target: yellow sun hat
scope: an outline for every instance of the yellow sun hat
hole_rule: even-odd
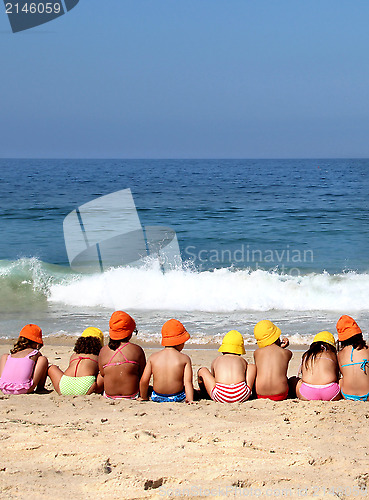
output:
[[[323,331],[314,336],[313,343],[318,342],[324,342],[329,344],[335,347],[335,340],[333,334],[327,331]]]
[[[245,354],[244,341],[242,336],[239,332],[235,330],[230,330],[224,337],[221,345],[218,351],[221,352],[236,354],[240,355]]]
[[[254,336],[257,341],[258,347],[262,348],[273,344],[281,335],[281,330],[269,320],[262,320],[257,323],[254,328]]]
[[[103,332],[99,329],[95,327],[87,327],[83,332],[81,336],[84,337],[95,337],[99,339],[101,343],[102,346],[104,346],[104,337]]]

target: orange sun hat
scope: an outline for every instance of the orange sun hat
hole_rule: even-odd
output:
[[[362,332],[355,320],[351,317],[347,315],[342,315],[338,321],[336,327],[338,334],[338,341],[344,341],[354,336],[354,335],[361,334]]]
[[[186,330],[183,324],[179,321],[175,319],[170,319],[164,324],[161,330],[162,336],[162,340],[161,344],[166,347],[170,347],[177,346],[187,341],[190,337],[189,333]]]
[[[28,339],[38,344],[43,345],[42,335],[42,331],[40,327],[34,324],[26,324],[22,329],[19,334],[20,337],[23,337]]]
[[[109,322],[109,335],[111,339],[116,340],[120,340],[126,338],[133,333],[136,328],[136,324],[133,318],[128,314],[122,311],[115,311],[112,315]]]

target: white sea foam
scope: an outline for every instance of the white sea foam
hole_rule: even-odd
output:
[[[297,277],[259,270],[233,270],[226,268],[210,271],[176,270],[163,274],[157,265],[152,264],[149,268],[123,268],[113,269],[102,274],[67,277],[60,282],[51,284],[49,289],[48,300],[78,307],[105,307],[113,309],[196,311],[218,312],[283,310],[298,311],[357,311],[369,309],[369,274],[350,273],[333,275],[327,273],[306,275]]]

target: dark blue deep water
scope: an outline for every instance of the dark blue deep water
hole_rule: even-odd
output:
[[[63,219],[70,211],[97,197],[127,188],[131,189],[142,225],[166,225],[176,230],[183,260],[191,259],[203,269],[225,266],[270,268],[283,265],[287,269],[297,267],[303,272],[326,270],[331,273],[352,270],[361,272],[369,270],[369,160],[0,160],[0,208],[1,222],[0,259],[15,260],[24,257],[36,257],[45,262],[62,265],[68,265],[63,236]]]

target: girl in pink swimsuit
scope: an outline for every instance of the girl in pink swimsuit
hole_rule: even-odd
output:
[[[100,373],[104,380],[104,396],[109,399],[134,399],[138,397],[139,389],[139,383],[146,364],[146,360],[144,352],[141,347],[130,342],[133,332],[137,332],[135,320],[128,314],[122,311],[117,311],[112,314],[109,324],[109,335],[110,337],[108,345],[102,348],[99,357],[99,365]]]
[[[333,335],[329,332],[325,331],[317,334],[314,338],[309,350],[303,354],[301,365],[301,370],[302,378],[297,382],[296,389],[296,394],[299,399],[304,400],[314,400],[335,401],[342,398],[338,381],[339,371],[335,343]]]
[[[21,394],[32,393],[36,389],[37,392],[43,390],[47,375],[48,361],[46,357],[42,356],[39,350],[43,346],[42,331],[37,325],[31,324],[27,324],[20,332],[19,337],[9,355],[4,353],[0,360],[0,390],[5,394]]]
[[[103,378],[99,375],[98,360],[98,356],[104,344],[104,337],[102,331],[95,327],[88,327],[76,341],[73,354],[71,355],[68,368],[63,372],[56,364],[49,367],[48,374],[58,395],[88,395],[94,393],[101,393],[103,389]]]

